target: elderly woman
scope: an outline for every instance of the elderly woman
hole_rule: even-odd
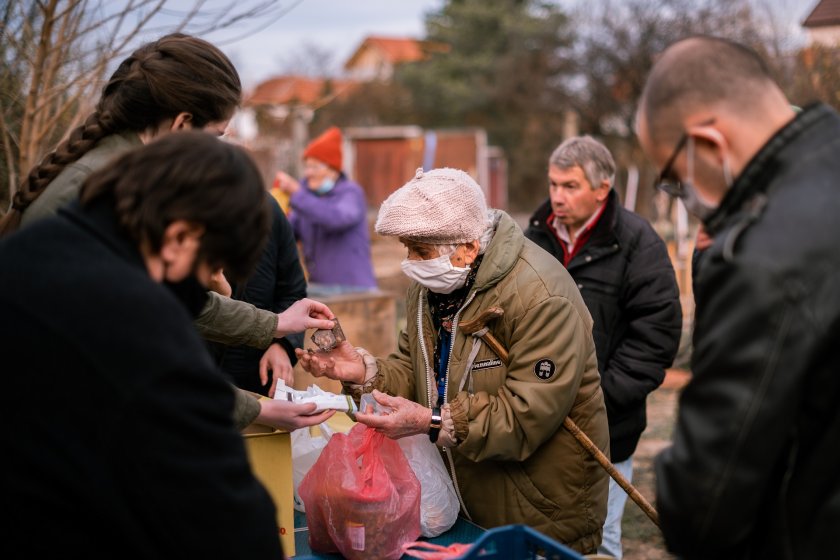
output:
[[[386,358],[377,358],[345,341],[330,353],[300,354],[302,366],[313,374],[343,381],[345,391],[357,397],[371,391],[378,402],[394,409],[389,415],[358,414],[356,419],[394,438],[425,432],[443,450],[462,504],[462,513],[486,528],[514,523],[523,523],[585,554],[597,551],[606,512],[608,476],[561,425],[568,414],[605,454],[609,452],[607,419],[597,366],[590,315],[572,279],[553,257],[526,239],[514,221],[503,211],[488,211],[482,190],[466,173],[449,168],[418,173],[382,204],[375,229],[379,234],[398,237],[409,252],[401,267],[413,282],[407,293],[407,327],[401,334],[397,352]],[[492,334],[509,352],[505,361],[481,341],[458,327],[493,306],[503,308],[504,315],[489,324]]]

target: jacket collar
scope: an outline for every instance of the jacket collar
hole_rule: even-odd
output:
[[[617,193],[613,187],[608,194],[603,213],[599,220],[595,225],[589,240],[587,244],[594,245],[611,245],[615,243],[616,239],[615,231],[617,224],[620,207]]]
[[[714,213],[706,220],[705,225],[708,232],[713,235],[721,230],[729,217],[740,211],[742,207],[757,195],[765,192],[773,181],[772,180],[786,164],[786,149],[797,139],[834,111],[826,105],[819,102],[807,107],[789,123],[774,134],[750,161],[735,181]]]
[[[475,280],[474,287],[476,291],[482,291],[488,289],[496,284],[507,275],[517,262],[524,244],[524,234],[514,220],[506,212],[499,210],[491,210],[492,218],[495,224],[495,233],[485,252]]]
[[[615,230],[617,226],[620,208],[617,193],[613,187],[610,192],[606,201],[602,216],[595,225],[591,235],[586,245],[611,245],[615,244],[616,240]],[[547,199],[535,212],[530,219],[531,227],[535,226],[543,230],[554,240],[555,235],[551,230],[548,220],[552,213],[550,201]]]
[[[113,200],[109,197],[104,197],[83,208],[77,199],[58,211],[58,215],[68,220],[78,227],[86,231],[126,262],[142,267],[145,272],[146,265],[138,246],[124,231],[120,225],[113,207]]]

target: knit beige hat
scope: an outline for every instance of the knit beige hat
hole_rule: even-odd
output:
[[[425,171],[418,169],[414,178],[393,193],[382,203],[375,226],[376,232],[381,235],[402,237],[414,241],[435,244],[445,244],[466,243],[480,238],[487,226],[487,207],[484,195],[478,184],[465,172],[450,167]]]

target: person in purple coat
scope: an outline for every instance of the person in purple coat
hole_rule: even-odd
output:
[[[304,179],[299,182],[283,172],[278,174],[278,182],[281,189],[290,194],[290,219],[297,239],[301,242],[310,286],[313,291],[364,291],[377,289],[372,266],[365,194],[361,187],[342,172],[342,136],[339,128],[331,127],[309,144],[304,152]]]

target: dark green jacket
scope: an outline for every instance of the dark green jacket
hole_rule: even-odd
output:
[[[608,475],[561,425],[568,415],[607,456],[610,452],[607,419],[597,366],[590,315],[568,272],[551,256],[523,237],[522,231],[508,215],[498,211],[495,236],[487,249],[466,304],[455,320],[446,394],[461,444],[445,453],[453,465],[456,485],[471,518],[481,526],[491,527],[514,523],[524,523],[584,553],[594,552],[600,543],[607,502]],[[429,406],[435,334],[426,298],[427,290],[414,282],[407,294],[407,327],[400,337],[398,351],[386,359],[378,360],[379,372],[376,382],[379,389]],[[471,319],[492,305],[504,308],[505,315],[491,324],[493,334],[509,352],[510,363],[507,367],[485,344],[479,343],[476,357],[468,361],[475,339],[458,330],[457,321]]]

